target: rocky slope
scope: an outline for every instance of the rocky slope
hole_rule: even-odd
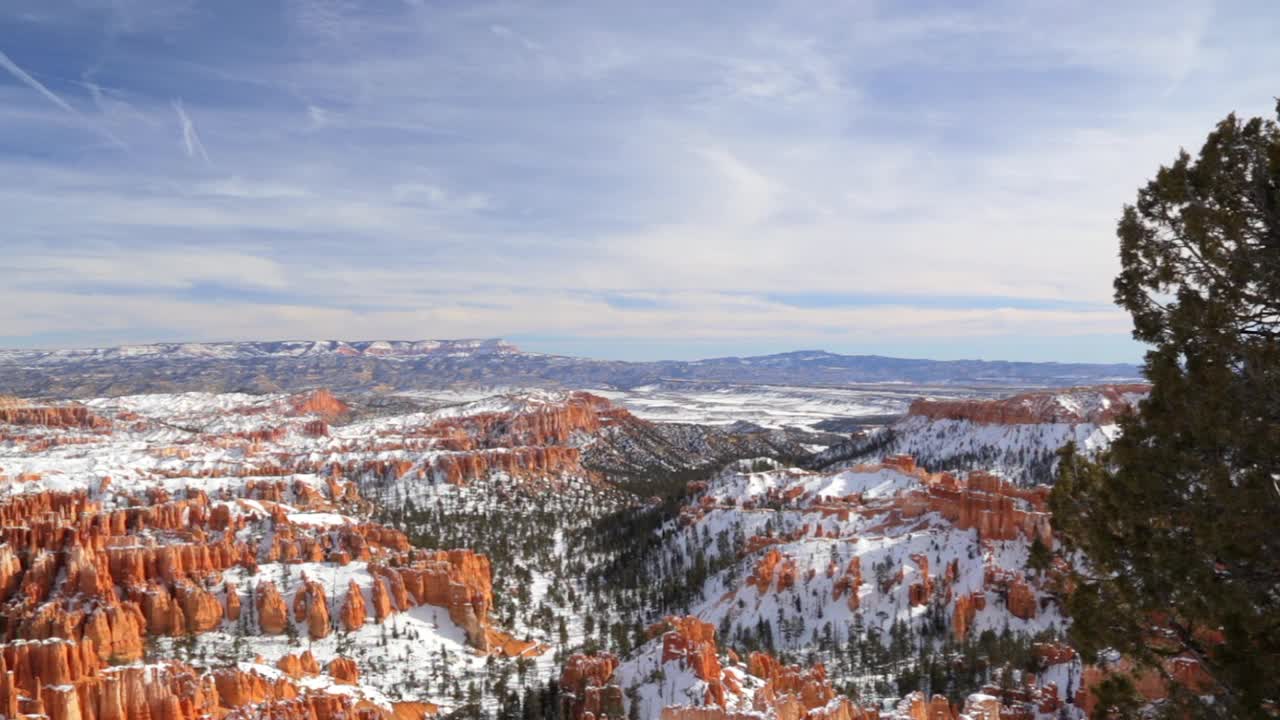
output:
[[[1022,485],[1051,482],[1058,449],[1070,441],[1086,453],[1105,448],[1119,432],[1118,418],[1136,410],[1148,387],[1137,383],[1039,391],[992,399],[918,399],[911,404],[907,416],[886,428],[856,434],[849,440],[819,453],[809,464],[818,468],[832,468],[852,463],[865,462],[895,454],[909,454],[931,470],[957,470],[980,469],[999,473]]]
[[[873,460],[813,472],[792,465],[808,457],[810,433],[648,422],[588,392],[525,391],[427,407],[317,391],[295,394],[185,393],[53,402],[0,399],[0,715],[66,718],[416,718],[441,713],[469,717],[857,720],[861,718],[1077,718],[1105,669],[1084,667],[1063,641],[1062,585],[1055,567],[1029,567],[1033,546],[1055,546],[1042,487],[1023,487],[1006,473],[944,471],[882,449]],[[1141,389],[1027,395],[995,403],[921,402],[907,421],[1030,434],[1038,428],[1104,428]],[[1194,680],[1195,670],[1181,658],[1172,670]]]
[[[491,658],[552,664],[543,642],[499,629],[490,559],[469,549],[417,549],[405,533],[369,520],[379,509],[369,500],[390,487],[417,486],[416,498],[502,480],[514,488],[560,489],[600,485],[599,475],[582,468],[579,444],[626,415],[586,394],[501,397],[467,407],[347,423],[350,406],[326,391],[290,396],[211,395],[141,396],[76,403],[40,404],[9,399],[0,410],[0,597],[6,637],[0,699],[25,713],[65,717],[193,717],[227,712],[292,717],[413,717],[464,701],[457,682],[487,682]],[[422,664],[395,663],[410,655],[423,657]]]
[[[549,650],[582,641],[582,620],[572,616],[575,569],[565,563],[564,537],[640,499],[617,490],[604,476],[610,462],[632,468],[687,469],[770,449],[769,443],[720,431],[669,433],[587,393],[530,392],[496,396],[430,411],[359,414],[358,406],[324,390],[292,395],[185,393],[49,403],[9,398],[0,403],[0,599],[8,639],[16,649],[55,641],[89,677],[108,676],[107,688],[50,696],[50,687],[89,686],[23,650],[7,656],[16,680],[7,693],[26,712],[45,710],[57,717],[95,717],[115,701],[117,683],[106,664],[142,664],[145,682],[208,683],[219,692],[126,700],[122,717],[140,717],[142,705],[183,703],[183,717],[217,708],[254,713],[286,699],[305,715],[313,712],[304,695],[343,695],[354,702],[331,709],[411,716],[421,708],[495,707],[512,696],[510,673],[528,688],[559,673],[559,654]],[[280,678],[278,664],[296,677],[294,656],[305,646],[312,664],[338,669],[322,682],[305,673],[302,685]],[[247,674],[248,680],[218,680],[228,667]],[[514,557],[508,546],[520,536],[529,541]],[[549,521],[562,529],[534,539]],[[496,559],[474,551],[490,547]]]
[[[1071,700],[1082,670],[1075,661],[1030,665],[1034,644],[1056,645],[1067,621],[1058,608],[1059,591],[1052,572],[1034,572],[1026,567],[1030,545],[1037,540],[1051,547],[1054,542],[1045,507],[1047,488],[1020,489],[998,477],[978,472],[964,476],[925,472],[910,457],[894,457],[881,464],[860,466],[830,474],[784,469],[761,472],[728,471],[702,488],[681,514],[667,553],[724,569],[709,576],[691,611],[718,629],[722,638],[741,653],[762,650],[819,660],[835,685],[855,692],[870,707],[890,713],[905,686],[893,684],[925,656],[960,654],[1005,634],[1009,643],[1021,643],[1026,662],[1016,668],[1020,674],[1031,665],[1040,671],[1033,691],[1055,714]],[[959,710],[968,694],[983,688],[971,669],[948,667],[936,671],[934,691],[949,694]]]

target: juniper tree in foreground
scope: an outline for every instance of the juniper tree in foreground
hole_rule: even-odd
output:
[[[1116,301],[1133,315],[1135,338],[1150,345],[1144,368],[1153,389],[1136,416],[1123,420],[1123,434],[1106,454],[1092,462],[1065,450],[1051,504],[1055,524],[1068,548],[1083,551],[1089,560],[1067,605],[1073,620],[1071,636],[1088,659],[1110,647],[1149,667],[1160,668],[1162,659],[1184,653],[1198,658],[1213,679],[1203,691],[1215,700],[1208,704],[1177,686],[1176,709],[1200,717],[1275,717],[1280,711],[1280,426],[1280,129],[1274,121],[1231,117],[1219,123],[1194,159],[1184,151],[1139,192],[1136,203],[1126,207],[1118,226],[1122,270],[1115,282]],[[1124,682],[1110,685],[1103,701],[1123,708]]]

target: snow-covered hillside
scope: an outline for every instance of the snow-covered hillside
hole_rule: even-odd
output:
[[[934,400],[894,427],[869,463],[848,459],[825,471],[808,470],[807,431],[649,422],[595,394],[534,390],[409,397],[343,398],[323,390],[298,394],[186,393],[101,398],[79,403],[0,400],[0,607],[11,639],[0,654],[16,678],[7,691],[0,672],[0,716],[11,698],[22,712],[74,718],[124,692],[176,717],[228,716],[410,718],[446,712],[461,717],[629,717],[671,720],[854,720],[877,717],[1074,717],[1085,671],[1064,641],[1058,574],[1040,551],[1054,546],[1044,487],[1026,488],[1026,452],[1043,452],[1069,438],[1096,449],[1112,439],[1120,404]],[[938,473],[935,462],[966,455],[998,472]],[[36,684],[30,667],[55,667],[71,654],[62,682]],[[888,450],[916,449],[929,468]]]
[[[894,458],[888,463],[820,474],[786,467],[753,471],[760,463],[742,463],[701,484],[676,520],[659,531],[663,545],[649,560],[649,577],[683,575],[701,582],[686,604],[694,628],[681,633],[710,637],[718,659],[671,665],[670,631],[624,658],[612,681],[643,717],[655,717],[659,707],[750,709],[767,672],[758,672],[767,662],[738,663],[758,652],[780,663],[819,667],[824,685],[850,692],[862,710],[877,709],[892,718],[903,697],[922,683],[927,691],[947,695],[959,706],[979,690],[1036,718],[1076,717],[1072,707],[1082,668],[1060,638],[1068,622],[1058,607],[1054,574],[1027,568],[1032,542],[1054,543],[1044,506],[1045,489],[1026,491],[983,472],[964,477],[924,472],[908,458]],[[728,717],[668,711],[662,717]],[[1007,672],[1003,690],[990,685]],[[902,717],[913,717],[909,697]],[[820,704],[809,703],[806,712],[815,713]],[[704,699],[727,694],[725,702]],[[981,651],[983,663],[971,661]]]
[[[980,400],[949,400],[923,399],[913,402],[907,416],[887,428],[869,431],[819,453],[812,464],[817,467],[833,468],[897,454],[909,454],[930,470],[961,470],[978,469],[998,473],[1023,485],[1052,482],[1058,450],[1071,441],[1083,452],[1093,453],[1106,448],[1119,433],[1118,421],[1145,397],[1146,386],[1136,385],[1088,387],[1026,393],[1005,398]]]

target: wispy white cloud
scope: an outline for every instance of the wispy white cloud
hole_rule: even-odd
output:
[[[272,181],[259,182],[245,179],[239,176],[233,176],[198,183],[195,188],[196,195],[255,200],[299,199],[308,197],[310,193],[305,187]]]
[[[192,120],[186,111],[181,99],[173,99],[172,105],[179,119],[185,151],[188,158],[194,158],[198,153],[205,163],[209,163],[209,157]]]
[[[39,93],[48,100],[69,113],[76,114],[78,112],[58,96],[29,74],[9,58],[4,52],[0,50],[0,65],[18,80]]]
[[[125,144],[117,137],[107,129],[95,125],[77,110],[17,64],[4,52],[0,50],[0,68],[4,69],[19,81],[37,92],[47,100],[100,133],[114,144],[122,149],[127,149]]]
[[[786,339],[798,345],[866,345],[891,337],[979,349],[992,338],[1100,333],[1116,338],[1111,357],[1136,357],[1123,313],[1109,306],[1116,261],[1114,222],[1121,205],[1180,145],[1193,146],[1226,111],[1267,112],[1274,92],[1264,74],[1237,70],[1280,64],[1280,51],[1246,9],[1266,10],[1265,0],[1242,0],[1232,12],[1199,0],[1138,0],[1083,15],[1070,1],[990,0],[927,10],[913,4],[836,3],[679,7],[543,3],[383,4],[292,2],[254,35],[234,31],[255,16],[202,10],[199,26],[164,12],[161,0],[133,0],[128,32],[153,35],[126,53],[94,50],[101,27],[63,13],[45,56],[22,57],[39,78],[80,74],[96,120],[130,142],[131,162],[83,150],[66,122],[77,96],[47,97],[20,77],[0,106],[0,137],[41,138],[43,156],[0,155],[0,173],[25,180],[0,188],[10,258],[37,258],[61,278],[26,270],[11,285],[59,309],[56,318],[11,305],[0,318],[5,329],[112,327],[124,338],[174,326],[187,312],[191,336],[361,335],[536,334],[615,340],[630,337]],[[770,299],[789,292],[882,297],[863,306],[807,306]],[[212,250],[218,274],[167,278],[162,264]],[[90,300],[75,284],[97,287],[117,273],[109,292]],[[191,288],[226,287],[216,304]],[[172,153],[175,116],[186,162]],[[220,170],[212,164],[201,134],[215,144]],[[5,39],[12,22],[0,22],[0,47],[18,48]],[[235,265],[244,264],[251,279],[234,282]]]

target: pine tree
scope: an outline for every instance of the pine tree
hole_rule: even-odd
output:
[[[1050,551],[1038,534],[1033,540],[1029,550],[1027,566],[1038,573],[1042,573],[1049,568],[1052,556]]]
[[[1196,694],[1172,682],[1176,701],[1200,717],[1269,717],[1280,696],[1280,544],[1276,518],[1280,516],[1280,125],[1257,118],[1244,121],[1231,115],[1217,125],[1194,160],[1185,150],[1138,193],[1136,204],[1126,207],[1118,227],[1122,270],[1115,282],[1116,301],[1133,315],[1135,338],[1151,345],[1143,368],[1153,388],[1137,414],[1122,421],[1122,435],[1105,455],[1091,462],[1065,449],[1051,503],[1055,525],[1070,550],[1082,550],[1088,561],[1068,602],[1072,638],[1089,660],[1108,647],[1158,671],[1173,654],[1197,658],[1213,680],[1199,692],[1213,695],[1213,704],[1199,704]],[[1122,677],[1107,687],[1107,702],[1121,702],[1129,689]]]

